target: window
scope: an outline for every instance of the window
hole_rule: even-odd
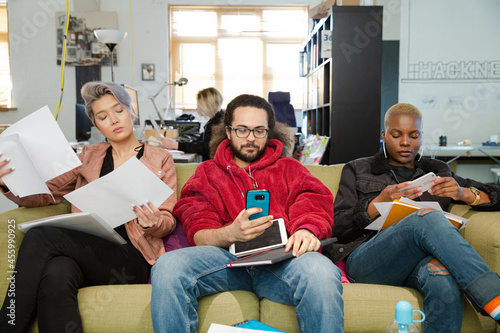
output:
[[[11,84],[10,65],[9,42],[8,26],[8,22],[7,3],[3,1],[0,1],[0,108],[10,108],[12,103],[11,100],[11,92],[12,88]]]
[[[183,109],[196,109],[196,92],[212,85],[222,91],[226,103],[243,92],[266,97],[269,91],[287,91],[291,93],[292,105],[299,110],[302,106],[302,84],[298,71],[299,52],[308,32],[308,15],[306,6],[294,7],[224,7],[170,6],[170,40],[171,60],[170,81],[175,81],[182,77],[189,78],[189,84],[176,90],[176,104]]]

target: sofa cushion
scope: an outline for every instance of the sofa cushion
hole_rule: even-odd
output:
[[[224,292],[205,297],[199,300],[199,304],[198,315],[199,317],[198,332],[206,332],[212,323],[227,325],[234,325],[241,322],[252,319],[259,320],[259,302],[257,298],[253,293],[246,291],[232,291],[230,292]]]
[[[335,165],[306,165],[305,167],[310,171],[312,175],[319,179],[323,184],[329,188],[335,198],[338,188],[340,180],[340,177],[344,164],[337,164]]]

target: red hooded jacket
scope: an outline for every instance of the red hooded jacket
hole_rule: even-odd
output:
[[[174,207],[174,215],[179,218],[187,235],[189,242],[194,245],[193,237],[196,232],[203,229],[218,228],[233,222],[238,215],[245,207],[245,191],[254,188],[249,172],[255,180],[258,189],[268,189],[270,193],[270,214],[275,218],[283,218],[289,236],[301,229],[308,229],[320,239],[331,237],[333,222],[333,197],[329,189],[325,186],[297,161],[287,157],[281,157],[283,146],[278,140],[269,140],[263,156],[244,169],[240,168],[234,161],[234,156],[231,150],[230,142],[227,138],[218,147],[214,160],[203,162],[197,168],[194,175],[187,181],[181,192],[181,198]]]

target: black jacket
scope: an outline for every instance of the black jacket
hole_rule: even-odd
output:
[[[346,164],[342,171],[339,189],[334,202],[334,222],[333,237],[338,237],[338,242],[324,248],[323,253],[329,257],[333,262],[337,262],[349,255],[355,248],[374,235],[376,231],[364,230],[373,220],[369,217],[367,210],[369,203],[376,197],[388,186],[399,183],[382,152],[380,152],[372,157],[357,159]],[[474,206],[473,209],[481,211],[493,211],[500,210],[500,187],[485,184],[469,179],[464,179],[453,173],[445,162],[433,159],[423,158],[418,162],[418,155],[414,165],[416,169],[413,180],[429,172],[433,172],[437,175],[443,177],[453,177],[461,187],[475,187],[489,194],[491,203]],[[445,212],[454,200],[448,197],[437,197],[426,192],[414,201],[437,201]]]
[[[204,161],[208,160],[210,159],[209,152],[209,145],[212,135],[212,127],[219,124],[223,117],[223,110],[219,110],[204,126],[204,131],[198,139],[190,141],[184,142],[179,142],[179,146],[178,149],[184,152],[189,153],[196,153],[202,156]]]

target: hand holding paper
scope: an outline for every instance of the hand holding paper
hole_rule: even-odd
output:
[[[13,194],[22,197],[34,194],[45,193],[50,193],[45,182],[82,164],[67,141],[47,106],[45,106],[20,120],[0,134],[0,151],[4,159],[11,158],[10,162],[1,168],[15,168],[15,172],[7,174],[1,178]]]
[[[139,206],[143,205],[149,201],[158,207],[173,193],[173,190],[161,180],[143,164],[136,158],[132,158],[112,172],[64,196],[70,202],[84,212],[92,213],[96,213],[108,223],[112,229],[137,217],[131,205]],[[148,208],[144,206],[143,210]]]

